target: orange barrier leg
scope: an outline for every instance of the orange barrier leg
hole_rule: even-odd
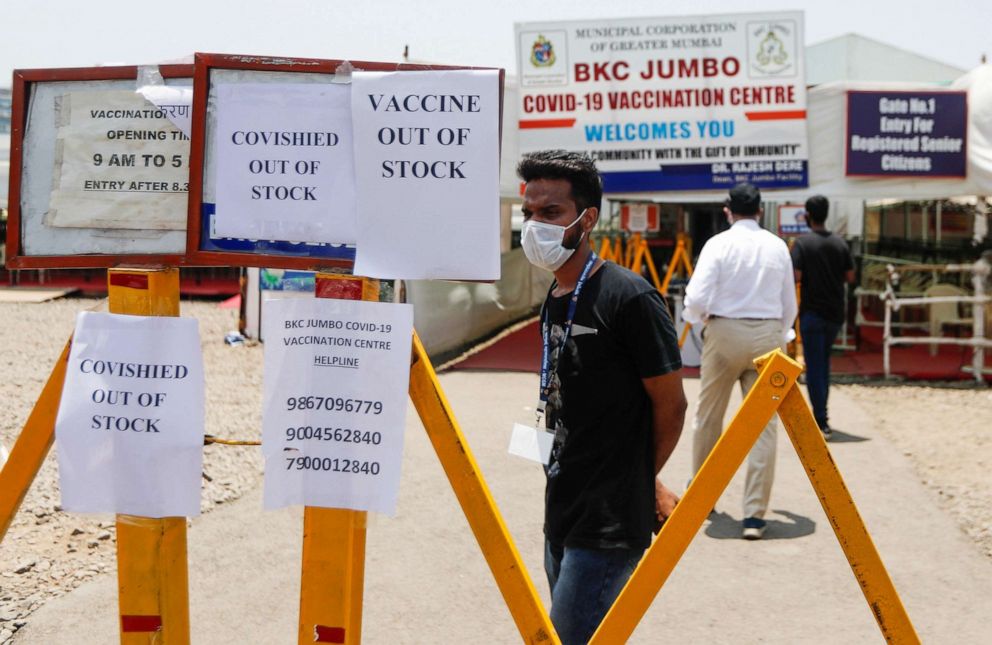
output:
[[[778,413],[850,566],[875,619],[887,643],[920,643],[919,638],[887,572],[868,531],[821,434],[818,426],[798,386],[792,386],[782,401]]]
[[[634,252],[631,267],[631,271],[639,275],[641,274],[644,262],[644,257],[647,252],[647,246],[646,241],[642,240],[637,246]]]
[[[662,289],[662,285],[655,265],[651,256],[650,249],[646,247],[645,252],[645,260],[649,270],[649,274],[655,286],[663,296],[667,296],[667,292]]]
[[[414,358],[410,378],[410,395],[450,483],[515,622],[523,642],[538,645],[554,645],[560,642],[487,486],[477,463],[442,390],[424,347],[414,333]]]
[[[328,642],[352,644],[361,643],[367,513],[362,511],[311,507],[304,508],[303,546],[298,643]],[[339,274],[318,273],[316,277],[316,297],[352,300],[378,300],[380,287],[378,280]]]
[[[664,278],[659,289],[662,294],[666,294],[670,285],[671,280],[677,267],[682,260],[683,255],[685,251],[684,242],[680,239],[677,243]]]
[[[600,247],[598,254],[604,261],[613,259],[612,250],[610,243],[609,237],[604,237],[601,242]]]
[[[118,514],[116,524],[117,538],[118,592],[121,645],[168,644],[188,644],[190,640],[188,598],[187,540],[185,517],[149,518]],[[107,272],[110,313],[151,316],[179,316],[179,269],[173,268],[161,270],[113,269]]]
[[[0,543],[4,537],[25,496],[43,463],[54,441],[54,427],[61,396],[71,342],[71,338],[63,350],[11,451],[7,461],[0,472]]]
[[[689,323],[685,323],[684,327],[679,339],[679,347],[682,348],[686,340],[690,331],[691,326]]]

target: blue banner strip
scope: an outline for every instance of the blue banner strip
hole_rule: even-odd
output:
[[[215,213],[215,203],[202,203],[201,212],[201,251],[226,252],[236,252],[275,255],[290,257],[332,259],[354,261],[356,247],[347,245],[336,245],[324,243],[298,243],[282,241],[271,241],[225,238],[210,238],[210,232],[212,219]]]
[[[734,162],[694,164],[664,165],[659,170],[643,171],[611,172],[601,172],[605,193],[665,191],[725,190],[741,182],[750,182],[763,189],[808,187],[808,161],[788,160],[789,165],[801,164],[801,169],[784,171],[768,170],[733,171]],[[759,162],[739,162],[742,166],[760,163],[777,164],[783,161],[772,160]],[[727,172],[713,173],[714,165],[728,168]]]

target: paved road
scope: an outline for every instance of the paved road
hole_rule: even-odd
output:
[[[761,542],[739,540],[742,472],[735,478],[633,636],[633,643],[867,643],[884,642],[785,433],[780,431],[778,468],[768,532]],[[397,517],[370,517],[363,638],[370,643],[517,643],[520,639],[414,412],[408,414],[403,478]],[[847,432],[829,445],[921,638],[928,643],[987,643],[992,631],[992,565],[939,508],[933,494],[921,485],[907,460],[872,429],[872,414],[838,392],[831,402],[831,420]],[[189,532],[192,641],[199,644],[294,643],[299,585],[301,514],[298,510],[262,512],[258,490],[236,503],[196,520]],[[546,585],[541,567],[541,515],[543,476],[538,466],[505,454],[511,422],[528,420],[538,381],[532,374],[454,372],[441,379],[530,572],[547,604]],[[112,574],[97,578],[39,610],[14,639],[18,645],[116,643],[116,583]],[[687,480],[690,438],[687,430],[666,472],[674,484]],[[691,407],[698,395],[698,380],[685,381]]]

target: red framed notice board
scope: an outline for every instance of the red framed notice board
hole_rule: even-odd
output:
[[[187,239],[186,254],[191,264],[265,267],[303,270],[332,269],[350,271],[354,268],[357,241],[356,204],[361,170],[349,169],[361,130],[358,113],[353,111],[350,89],[355,72],[436,72],[480,69],[448,66],[199,53],[195,55]],[[382,173],[434,173],[427,179],[459,175],[463,170],[454,163],[420,163],[400,157],[376,170]],[[378,144],[392,144],[410,154],[439,134],[412,127],[378,130]],[[451,99],[441,96],[430,99],[426,92],[413,106],[420,110],[445,110]],[[503,70],[498,70],[500,116],[502,112]],[[451,136],[441,143],[457,145],[458,129],[451,129]],[[404,208],[390,215],[404,219]],[[397,243],[404,242],[403,232],[397,232]],[[495,153],[498,179],[498,140]],[[498,215],[493,221],[494,231],[498,226]],[[493,207],[498,208],[498,192]]]
[[[137,66],[16,70],[13,76],[9,209],[6,246],[8,268],[100,268],[124,265],[151,266],[175,266],[185,264],[185,252],[192,83],[193,67],[189,65]]]
[[[633,232],[658,232],[660,228],[660,206],[654,203],[634,202],[628,202],[621,205],[621,228],[626,231]]]

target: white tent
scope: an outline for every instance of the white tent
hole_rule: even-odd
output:
[[[909,200],[992,194],[992,66],[984,65],[961,77],[950,89],[968,91],[967,177],[963,179],[939,178],[850,178],[844,176],[844,164],[846,133],[846,93],[850,90],[903,90],[932,91],[939,88],[930,84],[843,82],[830,83],[811,89],[808,94],[808,114],[810,154],[810,192],[818,192],[833,197],[847,197],[865,199],[899,198]]]
[[[968,167],[969,183],[976,188],[975,194],[992,195],[992,64],[985,64],[975,68],[954,82],[951,88],[968,91],[969,126],[968,131]]]
[[[810,87],[837,81],[888,81],[936,83],[946,85],[963,75],[966,70],[856,33],[849,33],[806,46],[806,82]]]

